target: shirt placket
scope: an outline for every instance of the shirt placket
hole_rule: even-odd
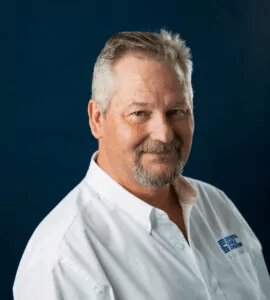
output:
[[[182,233],[175,223],[173,223],[169,218],[167,214],[163,211],[159,209],[156,209],[156,215],[157,221],[165,222],[167,221],[168,222],[170,226],[170,230],[168,233],[169,236],[168,239],[171,244],[174,248],[176,252],[182,251],[186,248],[187,244],[187,243]]]
[[[198,274],[200,274],[201,279],[204,284],[204,289],[201,290],[202,295],[204,295],[204,299],[223,299],[224,295],[218,284],[217,280],[212,276],[211,281],[211,285],[214,293],[216,297],[220,296],[220,298],[211,298],[209,288],[204,279],[204,277],[200,268],[200,262],[192,249],[188,244],[183,234],[179,229],[177,225],[170,220],[168,216],[164,211],[157,209],[156,214],[157,222],[163,223],[167,221],[170,229],[167,233],[168,235],[168,240],[172,246],[176,255],[180,257],[184,255],[184,251],[188,259],[192,261],[192,265],[197,269]]]

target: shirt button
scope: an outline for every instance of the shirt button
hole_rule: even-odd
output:
[[[220,289],[219,285],[216,291],[217,296],[218,294],[219,299],[225,299],[224,296],[224,294],[221,288]]]
[[[166,213],[160,210],[156,210],[156,216],[160,219],[165,219],[166,217]]]
[[[215,277],[213,275],[211,278],[211,283],[212,285],[216,285],[217,283],[217,281]]]
[[[101,294],[102,292],[102,290],[97,286],[94,287],[94,292],[97,294]]]
[[[181,243],[182,244],[178,244],[177,246],[180,250],[184,250],[185,249],[185,245]]]
[[[178,249],[181,250],[185,249],[185,247],[184,243],[183,243],[177,239],[175,238],[170,238],[171,243]]]
[[[213,291],[215,294],[218,293],[219,293],[219,294],[223,292],[221,290],[219,284],[217,280],[213,275],[211,278],[211,283]]]

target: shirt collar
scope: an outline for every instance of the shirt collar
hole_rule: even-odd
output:
[[[89,168],[85,177],[86,182],[96,191],[98,195],[123,210],[133,218],[137,220],[150,234],[151,230],[151,212],[156,208],[132,194],[128,191],[104,171],[96,162],[98,151],[95,151],[92,156]],[[196,203],[197,197],[197,193],[190,183],[181,175],[173,184],[176,193],[180,204],[185,211],[191,206]]]

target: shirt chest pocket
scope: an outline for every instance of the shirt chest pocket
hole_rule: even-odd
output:
[[[255,276],[255,272],[252,260],[251,254],[248,252],[245,252],[241,253],[236,253],[238,254],[232,256],[228,256],[228,260],[236,276],[241,278],[244,276]]]
[[[234,255],[230,256],[228,256],[228,261],[231,267],[232,272],[234,276],[231,276],[237,281],[235,282],[239,282],[239,286],[241,286],[247,290],[248,291],[249,290],[252,294],[257,292],[257,296],[258,295],[259,289],[259,284],[256,269],[252,259],[252,253],[248,251],[240,253],[234,253]]]

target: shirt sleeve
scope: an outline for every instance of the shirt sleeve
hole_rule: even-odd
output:
[[[249,241],[253,244],[252,247],[253,248],[252,255],[253,264],[257,274],[259,284],[263,292],[266,297],[265,299],[270,299],[270,278],[264,258],[263,253],[263,249],[261,244],[259,240],[256,236],[255,234],[233,202],[227,197],[225,193],[221,191],[223,195],[228,203],[237,219],[241,222],[246,229],[248,233],[250,238]]]
[[[51,259],[43,259],[32,265],[27,267],[22,274],[17,274],[17,278],[13,288],[14,300],[95,300],[113,300],[115,299],[112,293],[112,289],[107,285],[98,285],[94,279],[90,278],[81,270],[78,267],[67,260],[55,261]]]

